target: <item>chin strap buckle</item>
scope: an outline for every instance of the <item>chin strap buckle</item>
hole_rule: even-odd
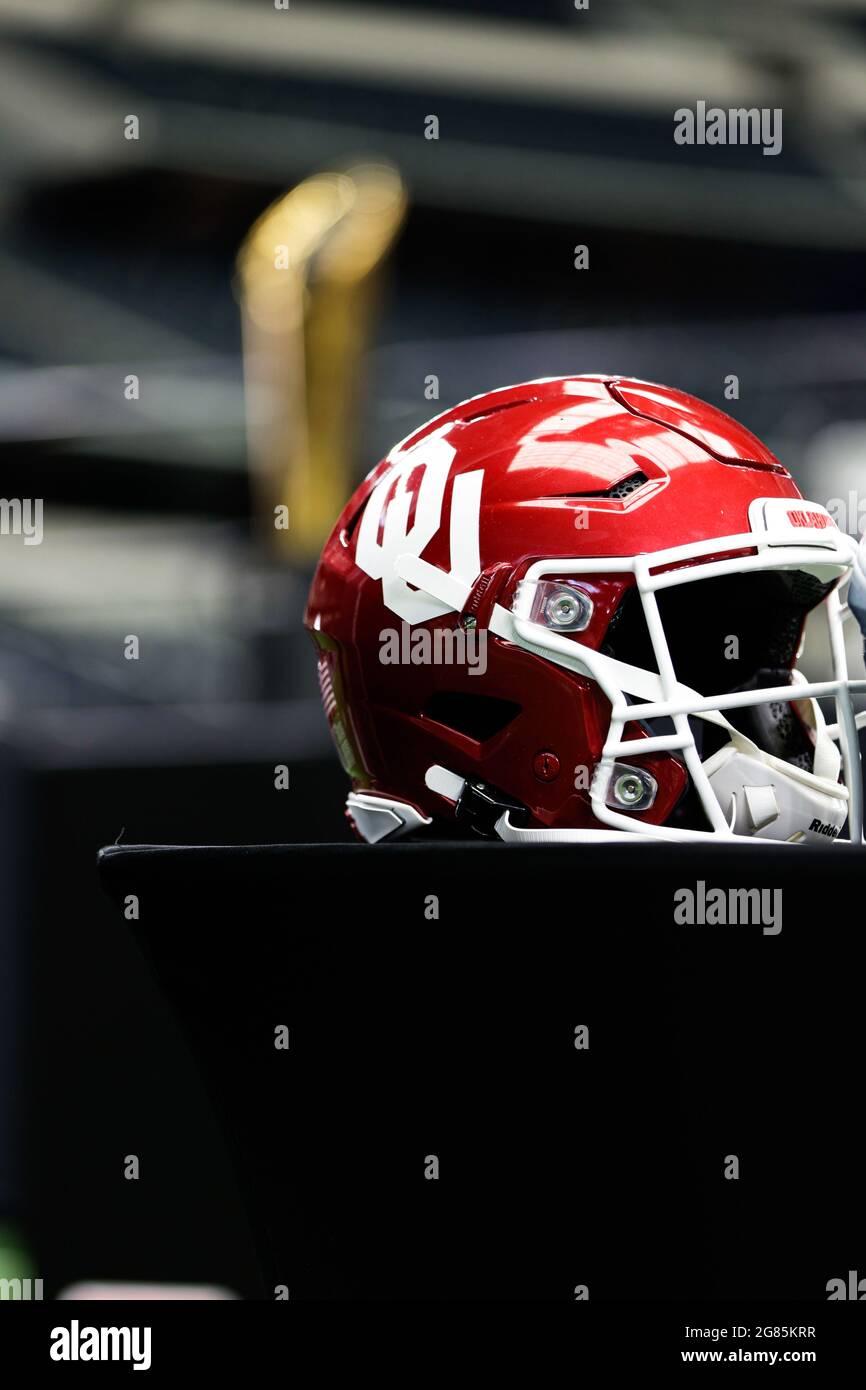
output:
[[[485,838],[499,839],[495,827],[496,823],[505,812],[518,813],[526,813],[526,806],[486,783],[466,781],[463,790],[455,807],[455,816],[458,821],[476,834]]]

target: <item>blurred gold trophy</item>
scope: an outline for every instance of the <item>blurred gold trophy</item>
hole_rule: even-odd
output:
[[[301,565],[313,561],[352,489],[353,429],[356,417],[359,366],[375,304],[375,273],[395,239],[405,215],[406,193],[400,174],[388,164],[360,164],[341,172],[323,172],[307,179],[268,208],[251,229],[239,251],[237,285],[242,314],[249,452],[259,510],[287,558]]]

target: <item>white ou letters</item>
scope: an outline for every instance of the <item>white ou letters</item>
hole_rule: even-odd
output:
[[[358,529],[355,558],[357,565],[374,580],[381,579],[384,605],[409,624],[418,624],[451,611],[448,605],[414,589],[395,573],[395,561],[408,554],[419,558],[441,527],[445,488],[456,449],[441,436],[432,436],[401,457],[377,484],[369,498]],[[480,504],[483,469],[456,477],[453,484],[450,517],[450,577],[471,587],[480,572]]]

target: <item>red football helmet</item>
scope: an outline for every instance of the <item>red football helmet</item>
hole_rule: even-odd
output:
[[[866,684],[848,679],[842,630],[847,611],[838,590],[851,571],[855,547],[822,506],[804,501],[786,468],[750,432],[717,409],[670,388],[618,377],[580,376],[534,381],[474,397],[435,418],[394,448],[356,490],[326,544],[311,587],[305,621],[317,645],[323,702],[344,767],[354,783],[346,808],[356,830],[368,842],[409,833],[478,834],[522,841],[655,837],[828,843],[849,823],[848,839],[862,842],[860,761],[851,691]],[[828,620],[833,679],[809,685],[795,667],[806,614],[822,603]],[[827,725],[818,698],[835,698],[835,724]]]

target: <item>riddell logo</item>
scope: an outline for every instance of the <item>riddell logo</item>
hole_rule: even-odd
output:
[[[823,823],[817,818],[812,820],[809,827],[809,831],[833,838],[837,837],[840,833],[839,827],[829,823]]]
[[[787,517],[792,526],[800,528],[825,529],[835,525],[831,517],[821,512],[798,510],[788,510]]]

